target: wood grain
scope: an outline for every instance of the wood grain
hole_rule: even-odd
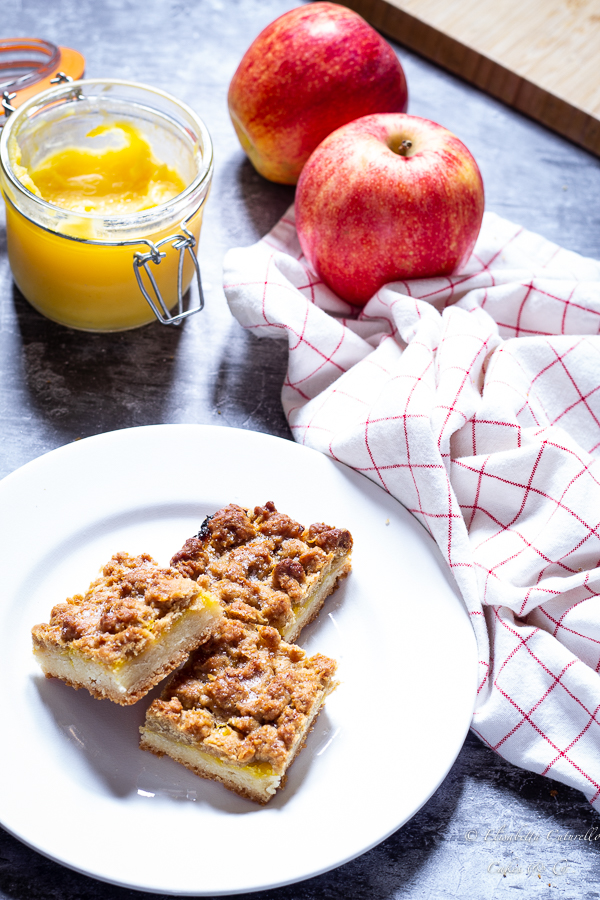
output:
[[[380,31],[587,149],[600,157],[600,0],[342,0],[343,4],[358,12]]]

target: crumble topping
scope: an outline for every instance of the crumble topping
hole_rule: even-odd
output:
[[[349,554],[352,547],[352,537],[349,531],[314,522],[308,529],[286,515],[278,512],[273,502],[269,502],[250,511],[232,503],[205,519],[198,534],[186,541],[182,549],[172,557],[171,565],[220,599],[228,616],[244,622],[271,626],[281,630],[294,620],[294,611],[301,606],[320,577],[319,573],[333,562]]]
[[[69,646],[86,656],[95,658],[111,663],[123,658],[135,656],[173,624],[198,595],[200,586],[172,568],[160,568],[153,558],[145,552],[135,558],[122,551],[114,555],[104,567],[101,576],[93,581],[85,595],[77,594],[52,609],[49,624],[36,625],[32,630],[34,642],[62,647]]]
[[[148,711],[146,723],[152,730],[176,731],[190,742],[202,741],[202,749],[235,764],[267,763],[277,772],[283,772],[289,760],[289,752],[324,693],[329,690],[336,667],[335,661],[319,654],[308,658],[301,648],[283,641],[276,629],[268,626],[250,627],[231,619],[222,618],[210,639],[193,653],[183,669],[176,673],[160,699],[153,702]]]

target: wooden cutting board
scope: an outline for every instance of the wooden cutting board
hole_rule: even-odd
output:
[[[463,78],[490,94],[600,156],[600,0],[341,0],[386,35]]]

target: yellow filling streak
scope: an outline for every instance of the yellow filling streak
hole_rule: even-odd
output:
[[[241,766],[236,765],[228,760],[223,760],[216,756],[197,750],[194,751],[203,757],[208,761],[215,762],[222,766],[241,771],[259,777],[268,777],[274,774],[273,766],[266,762],[259,762]],[[180,746],[188,748],[191,745],[181,743]]]

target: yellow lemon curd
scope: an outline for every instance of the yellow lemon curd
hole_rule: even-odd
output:
[[[136,246],[111,246],[111,242],[96,239],[96,218],[120,217],[143,212],[168,202],[185,190],[186,184],[176,169],[157,159],[148,140],[132,123],[118,121],[96,127],[86,134],[90,147],[68,146],[51,153],[32,166],[24,165],[18,143],[11,146],[10,157],[13,173],[31,193],[56,206],[74,213],[58,224],[57,233],[34,223],[7,202],[7,227],[9,256],[14,279],[20,290],[33,306],[50,319],[82,330],[105,331],[133,328],[153,320],[154,315],[138,287],[133,266],[134,252],[146,253],[149,248],[141,242]],[[177,303],[177,274],[179,254],[168,242],[160,248],[166,255],[159,265],[148,264],[169,310]],[[154,243],[182,229],[170,223],[163,230],[140,234]],[[183,272],[183,292],[187,289],[194,273],[193,263],[186,251]],[[198,242],[202,215],[201,206],[186,225]],[[104,138],[96,149],[93,145],[94,138]],[[128,241],[138,237],[127,233]]]
[[[101,148],[97,150],[72,147],[55,152],[32,168],[25,168],[15,161],[14,168],[22,183],[35,194],[45,200],[68,210],[106,215],[126,214],[151,208],[166,202],[185,190],[186,184],[177,172],[155,158],[150,145],[137,128],[129,123],[122,121],[99,126],[87,133],[87,139],[103,136],[114,137],[122,146]]]

